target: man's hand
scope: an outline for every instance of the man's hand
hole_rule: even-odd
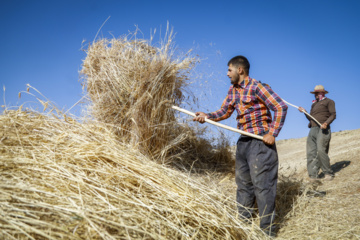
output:
[[[275,137],[270,134],[267,134],[263,136],[263,142],[268,145],[273,145],[275,142]]]
[[[327,129],[328,125],[326,122],[324,123],[319,127],[322,129]]]
[[[298,110],[301,112],[306,112],[306,110],[302,107],[298,107]]]
[[[205,122],[205,118],[208,116],[203,112],[197,112],[195,113],[196,117],[193,118],[193,121],[197,121],[201,123],[204,123]]]

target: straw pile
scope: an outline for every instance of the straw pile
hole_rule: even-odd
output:
[[[160,43],[158,47],[152,46],[151,40],[137,39],[136,33],[116,39],[101,39],[91,44],[87,50],[87,55],[83,63],[83,84],[91,100],[91,115],[101,122],[113,124],[120,139],[130,143],[142,152],[152,156],[165,156],[168,150],[165,146],[171,146],[173,142],[181,134],[177,129],[174,112],[170,107],[175,104],[179,105],[184,99],[183,89],[187,85],[188,75],[196,60],[186,56],[175,57],[171,31],[166,40]]]
[[[173,42],[173,34],[169,30],[163,41],[154,46],[151,40],[137,39],[136,33],[115,39],[100,39],[90,45],[86,51],[87,55],[83,63],[82,76],[82,83],[90,99],[89,106],[90,114],[99,121],[111,125],[119,140],[125,143],[129,143],[142,153],[152,158],[156,161],[187,169],[194,168],[198,170],[209,168],[228,171],[234,167],[234,159],[227,147],[230,143],[225,139],[220,139],[218,146],[213,146],[208,139],[200,138],[204,130],[199,128],[190,127],[187,123],[181,124],[177,121],[175,112],[170,106],[183,104],[184,100],[194,101],[191,92],[187,87],[189,83],[188,75],[197,60],[188,54],[183,55],[177,54]]]
[[[153,161],[130,146],[118,141],[118,137],[104,124],[89,121],[81,123],[67,116],[63,118],[33,112],[19,111],[8,111],[0,116],[1,150],[0,161],[1,170],[0,179],[0,239],[214,239],[238,239],[250,236],[257,240],[262,233],[256,232],[256,226],[246,225],[237,220],[235,202],[213,187],[209,188],[208,183],[200,178],[193,179],[188,174],[173,170]]]

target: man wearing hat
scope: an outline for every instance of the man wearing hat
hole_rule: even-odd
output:
[[[324,179],[327,180],[331,180],[334,178],[334,174],[331,168],[330,163],[330,159],[328,155],[329,149],[329,145],[331,137],[331,132],[330,125],[336,117],[335,102],[324,95],[328,93],[322,85],[317,85],[311,93],[314,94],[315,98],[312,102],[313,102],[311,108],[310,115],[314,117],[321,125],[320,127],[313,119],[305,115],[308,119],[310,121],[309,125],[310,131],[307,138],[307,168],[309,176],[311,180],[315,180],[320,177],[318,175],[320,168],[325,176]],[[304,108],[300,107],[297,109],[301,112],[307,111]]]

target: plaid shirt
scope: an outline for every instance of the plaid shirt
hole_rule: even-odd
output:
[[[220,121],[230,117],[236,108],[238,114],[237,119],[238,123],[237,128],[247,132],[259,135],[263,135],[269,133],[275,137],[277,137],[284,123],[288,107],[276,93],[269,86],[247,76],[246,79],[239,84],[231,85],[227,95],[220,109],[211,113],[207,113],[208,118],[214,121]],[[270,109],[274,112],[274,119],[272,120]]]

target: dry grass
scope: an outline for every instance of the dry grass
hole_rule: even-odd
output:
[[[279,233],[279,238],[286,239],[360,239],[360,228],[359,224],[360,218],[359,202],[360,192],[360,183],[359,179],[352,179],[355,175],[350,177],[346,177],[345,182],[328,182],[315,184],[310,186],[309,190],[295,201],[291,211],[285,218],[281,229]],[[357,173],[359,168],[357,168]]]
[[[300,147],[306,142],[306,138],[284,141],[280,143],[288,147],[287,153],[283,152],[284,160],[286,156],[288,162],[297,165],[297,169],[293,166],[293,180],[302,186],[292,193],[298,192],[299,197],[295,198],[291,209],[286,216],[284,216],[279,234],[279,239],[360,239],[360,210],[359,206],[360,194],[360,179],[358,173],[360,169],[360,129],[357,130],[337,132],[332,134],[330,153],[332,168],[336,175],[333,181],[320,181],[313,183],[307,183],[307,177],[305,151],[305,147]],[[293,158],[291,153],[294,153]]]
[[[176,117],[176,113],[170,106],[183,104],[184,100],[193,101],[192,94],[187,87],[189,83],[188,75],[197,60],[188,53],[184,55],[176,53],[173,38],[173,33],[169,30],[164,39],[157,44],[153,44],[151,40],[137,39],[137,32],[117,39],[101,39],[88,47],[82,69],[83,85],[90,99],[89,106],[90,114],[99,121],[110,124],[120,141],[130,144],[142,153],[159,162],[187,169],[212,169],[228,171],[234,167],[234,161],[230,151],[226,148],[229,144],[226,139],[220,140],[218,146],[211,146],[209,139],[199,138],[205,129],[190,127],[188,123],[180,124]]]
[[[38,113],[19,111],[8,111],[0,117],[0,131],[2,135],[0,149],[1,168],[0,181],[0,218],[2,239],[213,239],[240,239],[250,235],[254,239],[258,239],[254,226],[248,226],[237,220],[234,201],[208,186],[206,182],[199,179],[192,179],[190,175],[166,167],[153,161],[134,148],[118,141],[118,137],[104,124],[97,122],[80,123],[68,117],[63,119]]]
[[[182,138],[181,131],[176,131],[177,126],[174,111],[170,109],[171,105],[179,105],[184,99],[184,89],[188,82],[187,75],[197,60],[187,56],[175,56],[172,33],[168,32],[165,41],[159,43],[158,47],[152,46],[151,40],[138,39],[136,33],[116,39],[102,39],[90,45],[86,52],[87,56],[84,61],[82,72],[84,86],[91,100],[91,115],[101,122],[113,124],[116,128],[116,133],[122,141],[127,141],[145,154],[156,157],[161,156],[168,156],[168,152],[173,145]]]

